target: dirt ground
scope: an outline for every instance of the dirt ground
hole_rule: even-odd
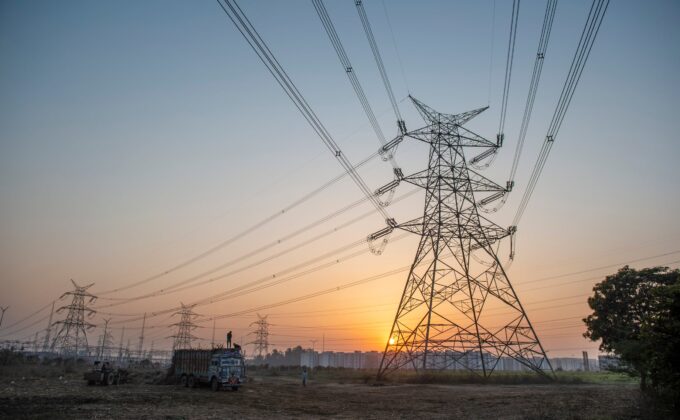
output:
[[[636,386],[628,384],[528,385],[430,385],[390,384],[381,386],[325,380],[311,380],[305,388],[293,377],[255,377],[238,392],[229,391],[213,392],[208,388],[189,389],[174,385],[128,384],[107,387],[87,385],[75,374],[65,378],[4,378],[0,384],[0,418],[137,418],[141,419],[266,418],[401,418],[639,418],[638,404],[639,395]]]

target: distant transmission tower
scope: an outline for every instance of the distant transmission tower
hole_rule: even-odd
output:
[[[180,315],[180,322],[171,325],[177,327],[177,333],[170,337],[174,339],[173,346],[173,350],[186,349],[190,349],[192,346],[192,340],[197,338],[192,335],[192,331],[198,327],[193,323],[193,319],[198,315],[192,311],[193,306],[188,306],[181,303],[181,310],[175,313],[174,315]]]
[[[99,345],[97,354],[97,358],[100,360],[110,356],[110,351],[113,345],[113,337],[109,329],[108,325],[111,319],[103,319],[104,323],[104,329],[103,333],[99,338]]]
[[[486,205],[504,196],[512,186],[504,188],[467,167],[464,148],[493,149],[500,146],[461,126],[487,108],[482,108],[457,115],[441,114],[412,97],[412,101],[426,123],[425,127],[409,132],[404,135],[429,145],[429,164],[427,169],[400,178],[404,181],[425,189],[425,207],[423,216],[401,224],[389,220],[388,227],[369,236],[369,243],[387,235],[394,229],[400,229],[420,235],[420,241],[392,326],[379,369],[379,376],[401,368],[420,370],[460,369],[473,371],[488,376],[498,367],[502,357],[507,357],[536,372],[553,371],[531,324],[497,256],[500,240],[514,234],[515,227],[502,228],[480,214]],[[486,195],[478,201],[475,194]],[[393,181],[386,188],[396,187]]]
[[[51,310],[47,326],[45,331],[45,335],[44,340],[42,351],[45,352],[49,351],[50,345],[50,341],[53,322],[53,318],[55,303],[55,301],[52,302]]]
[[[250,344],[254,344],[254,353],[259,357],[264,357],[268,354],[269,340],[268,342],[269,332],[269,324],[267,320],[268,315],[262,316],[258,315],[258,320],[250,324],[251,326],[255,326],[256,328],[254,332],[255,338]]]
[[[146,312],[144,312],[142,327],[139,339],[138,354],[141,361],[144,357],[143,352],[143,347],[145,332],[146,316]]]
[[[88,349],[88,344],[86,331],[95,327],[96,325],[86,322],[85,318],[94,315],[95,311],[87,306],[87,304],[94,302],[97,297],[86,291],[95,283],[83,287],[79,286],[72,280],[75,290],[63,294],[60,299],[68,296],[72,296],[72,301],[70,305],[61,307],[55,312],[59,313],[67,309],[69,309],[65,319],[54,323],[61,326],[52,344],[52,349],[58,348],[64,356],[77,356],[82,353],[87,353]]]

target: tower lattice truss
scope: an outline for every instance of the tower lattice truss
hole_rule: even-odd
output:
[[[193,312],[193,305],[186,305],[181,302],[181,309],[172,315],[180,315],[180,322],[170,325],[177,328],[176,334],[168,338],[173,338],[173,350],[188,349],[192,349],[192,341],[196,339],[192,332],[197,327],[193,320],[196,318],[197,314]]]
[[[388,220],[390,227],[370,236],[370,242],[390,233],[394,229],[402,229],[420,235],[420,240],[396,314],[380,367],[379,376],[397,369],[436,370],[453,369],[470,370],[487,376],[510,358],[529,369],[542,373],[552,369],[538,338],[497,256],[500,241],[514,233],[514,227],[502,228],[480,214],[481,207],[495,197],[502,197],[512,187],[504,188],[469,168],[464,153],[466,147],[485,151],[499,146],[462,126],[487,108],[482,108],[457,115],[441,114],[415,99],[411,99],[427,125],[404,136],[429,144],[429,164],[427,169],[407,176],[398,176],[400,180],[425,189],[425,207],[423,216],[400,224]],[[477,202],[476,194],[483,198]]]
[[[96,312],[87,305],[95,301],[96,297],[87,291],[93,284],[81,287],[72,280],[74,290],[63,294],[60,298],[72,297],[72,301],[69,305],[61,307],[55,312],[60,313],[69,310],[64,320],[55,322],[54,326],[60,326],[57,334],[51,346],[52,350],[58,349],[64,356],[76,356],[89,353],[89,349],[86,331],[92,329],[96,326],[86,321],[86,317],[90,317]]]
[[[260,316],[260,314],[257,314],[258,320],[252,323],[251,322],[251,326],[255,326],[256,328],[254,332],[255,338],[250,344],[254,344],[254,354],[258,357],[262,358],[267,356],[268,352],[269,342],[269,324],[267,319],[268,315]]]

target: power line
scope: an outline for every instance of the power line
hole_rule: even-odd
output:
[[[586,269],[530,280],[525,282],[517,283],[517,285],[522,285],[570,276],[623,265],[629,264],[676,254],[680,252],[679,250],[653,255],[645,257]],[[307,311],[303,312],[285,313],[280,313],[275,315],[283,316],[299,314],[304,315],[316,314],[328,312],[340,312],[347,313],[347,309],[356,309],[371,308],[372,310],[364,312],[375,312],[375,308],[379,306],[390,306],[393,304],[387,303],[388,304],[378,305],[372,304],[368,306],[362,306],[350,308],[341,308],[330,310]],[[547,287],[554,287],[571,283],[597,279],[600,276],[589,278],[566,282],[562,282],[542,287],[527,289],[523,289],[523,291],[529,291],[536,290]],[[44,317],[29,325],[21,329],[2,335],[13,335],[29,328],[48,318]],[[217,315],[207,319],[209,320],[231,317],[234,315]],[[680,260],[674,260],[667,263],[663,263],[660,265],[668,266],[680,262]],[[148,329],[168,327],[165,325],[155,325],[145,327]],[[383,273],[385,276],[394,274],[392,271],[387,273]],[[534,302],[529,302],[530,304],[539,303],[543,301],[536,301]],[[119,316],[122,314],[110,314]],[[127,320],[126,322],[130,322],[134,321]]]
[[[1,335],[7,330],[26,321],[31,318],[40,313],[48,308],[50,308],[53,303],[52,301],[44,306],[24,317],[16,321],[11,324],[7,325],[0,330],[0,335]]]
[[[490,101],[491,97],[493,61],[495,41],[496,5],[496,0],[491,0],[490,2],[492,5],[491,32],[489,64],[488,81],[488,94],[487,105],[490,106]]]
[[[393,108],[399,129],[402,134],[406,134],[406,128],[405,123],[402,117],[396,100],[378,47],[367,15],[363,6],[362,0],[355,0],[355,4],[365,33],[377,66],[386,91]]]
[[[563,121],[566,112],[570,104],[588,58],[590,54],[608,7],[609,0],[593,0],[587,20],[583,30],[565,82],[544,141],[533,169],[525,191],[512,224],[517,225],[522,217],[531,198]]]
[[[335,253],[354,248],[364,243],[368,240],[365,238],[340,248],[311,259],[295,266],[271,275],[265,276],[249,283],[245,285],[239,286],[194,302],[193,306],[209,304],[230,298],[235,297],[234,293],[239,293],[238,296],[264,288],[260,286],[256,289],[248,289],[246,288],[270,281],[272,284],[263,286],[267,287],[321,270],[325,269],[368,252],[368,250],[358,251],[348,255],[331,260],[301,272],[293,274],[287,277],[276,279],[280,275],[306,267]],[[178,309],[177,307],[159,311],[151,312],[149,317],[154,317],[174,311]],[[132,318],[121,322],[133,322],[142,318]],[[395,242],[405,237],[406,235],[394,237]]]
[[[394,48],[398,61],[400,68],[401,74],[404,82],[404,86],[406,87],[408,93],[410,94],[410,90],[407,79],[405,73],[403,64],[399,50],[391,21],[386,5],[385,0],[382,0],[383,9],[390,32]]]
[[[320,120],[278,61],[252,24],[245,15],[235,0],[216,0],[221,8],[229,18],[253,50],[312,128],[318,136],[359,188],[369,199],[376,209],[383,217],[385,221],[392,219],[384,208],[344,154]]]
[[[498,130],[499,142],[502,141],[507,111],[507,104],[509,97],[511,76],[512,72],[512,67],[514,59],[514,53],[520,4],[520,0],[513,0],[510,29],[507,54],[506,59],[506,65],[500,115],[499,128]]]
[[[232,236],[207,250],[180,263],[164,271],[136,282],[117,288],[100,292],[99,295],[105,295],[118,292],[142,285],[170,274],[206,257],[231,244],[291,211],[320,193],[326,190],[347,176],[347,172],[343,172],[315,189],[275,212],[238,233]],[[366,164],[381,153],[377,150],[353,167],[358,169]],[[101,298],[106,300],[108,298]]]
[[[525,140],[529,124],[540,79],[545,56],[547,50],[549,39],[557,5],[557,0],[548,0],[546,9],[533,71],[519,134],[516,146],[509,178],[510,182],[514,184],[514,180]]]
[[[275,254],[266,257],[226,273],[197,282],[201,278],[233,265],[283,243],[352,209],[365,202],[365,197],[355,202],[350,204],[295,231],[246,254],[241,255],[227,262],[184,280],[142,295],[118,298],[104,298],[115,302],[98,307],[103,308],[116,306],[140,300],[178,292],[211,283],[217,280],[226,278],[258,266],[301,248],[337,232],[372,215],[373,211],[366,212],[344,223],[297,244],[287,248]],[[400,201],[415,194],[419,191],[415,189],[397,198],[394,202]]]
[[[559,278],[580,274],[586,273],[603,269],[615,267],[634,263],[676,254],[680,253],[680,250],[676,250],[670,252],[649,256],[602,266],[587,269],[558,275],[540,278],[525,282],[518,283],[518,285],[530,284],[531,283]],[[669,263],[670,265],[676,261]]]
[[[356,74],[356,70],[351,63],[322,0],[312,0],[312,3],[320,19],[343,68],[366,115],[375,133],[379,143],[383,148],[387,142],[380,126]],[[394,158],[392,149],[387,155],[386,159],[390,161],[391,164],[395,169],[399,167]]]

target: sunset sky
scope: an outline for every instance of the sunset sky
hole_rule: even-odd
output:
[[[1,2],[0,9],[0,306],[9,306],[0,329],[0,339],[30,340],[44,332],[53,299],[58,308],[70,302],[58,298],[76,281],[96,295],[94,325],[110,317],[116,344],[125,325],[124,342],[136,349],[143,313],[148,312],[146,347],[170,349],[174,307],[199,302],[196,334],[210,344],[214,315],[219,338],[232,329],[237,343],[250,342],[256,314],[269,315],[272,348],[298,345],[340,351],[383,349],[419,238],[397,232],[381,256],[371,254],[366,244],[351,245],[385,226],[381,216],[366,202],[299,233],[303,228],[363,198],[361,191],[346,177],[293,209],[288,207],[343,171],[214,1]],[[582,318],[588,314],[587,298],[594,284],[629,262],[632,267],[680,266],[680,143],[677,126],[680,85],[680,2],[619,0],[612,2],[541,179],[518,229],[515,259],[506,270],[550,357],[596,353],[597,345],[584,339]],[[407,99],[408,93],[441,112],[458,113],[488,105],[489,109],[469,123],[470,129],[492,140],[497,133],[512,1],[397,1],[365,0],[364,4],[409,130],[425,124]],[[243,1],[239,4],[353,164],[372,154],[379,145],[310,1]],[[514,191],[501,211],[488,216],[501,226],[510,226],[550,121],[590,7],[588,0],[560,1]],[[546,2],[525,0],[521,4],[504,146],[485,175],[504,185],[509,173],[537,49]],[[352,0],[325,2],[328,11],[387,138],[397,135],[396,123]],[[401,184],[389,211],[399,222],[422,215],[423,193]],[[427,167],[427,147],[408,139],[397,149],[397,159],[407,174]],[[377,158],[359,171],[372,189],[392,180],[391,166]],[[232,238],[236,239],[204,257],[174,271],[174,267]],[[238,295],[239,287],[250,284],[268,287]],[[99,327],[87,337],[94,344],[101,331]],[[505,262],[509,251],[504,245],[500,254]]]

